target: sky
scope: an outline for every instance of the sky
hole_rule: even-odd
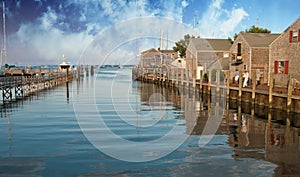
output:
[[[161,47],[171,49],[175,42],[181,39],[186,33],[205,38],[227,38],[256,24],[270,30],[274,33],[281,33],[300,16],[300,3],[296,0],[275,0],[271,1],[265,0],[180,0],[58,0],[5,0],[6,40],[7,55],[6,62],[12,64],[32,65],[37,64],[57,64],[61,62],[63,53],[69,62],[76,64],[100,64],[104,63],[121,64],[134,64],[138,62],[139,53],[144,50]],[[3,41],[3,29],[1,28],[0,40]],[[160,36],[164,38],[162,47]],[[0,20],[2,26],[4,19]]]

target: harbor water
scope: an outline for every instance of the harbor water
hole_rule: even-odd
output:
[[[285,125],[287,115],[272,112],[259,114],[258,109],[236,103],[229,103],[223,98],[204,95],[183,89],[166,88],[156,85],[131,81],[131,68],[101,68],[95,70],[95,75],[76,78],[68,84],[68,88],[64,85],[37,93],[21,100],[1,105],[0,132],[0,176],[128,176],[299,176],[300,157],[299,128],[292,126]],[[277,121],[272,117],[281,117],[283,122]]]

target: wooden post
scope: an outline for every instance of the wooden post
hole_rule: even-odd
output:
[[[229,69],[226,73],[226,98],[228,101],[230,94],[230,73]]]
[[[256,80],[257,82],[256,77],[256,72],[254,69],[252,72],[252,104],[255,104],[256,90],[256,83],[257,85]]]
[[[288,88],[287,103],[287,112],[289,113],[291,111],[292,97],[292,76],[290,73],[288,83]]]
[[[175,68],[171,68],[171,73],[172,77],[171,82],[173,88],[175,85]]]
[[[241,101],[242,95],[242,86],[243,82],[242,84],[242,78],[241,74],[240,75],[240,76],[238,80],[239,82],[239,86],[238,97],[239,101]],[[240,70],[239,73],[241,73],[242,73]]]
[[[273,78],[273,73],[270,73],[270,77],[269,90],[269,108],[272,108],[273,96],[273,89],[274,85]]]
[[[217,84],[216,88],[216,92],[219,93],[220,89],[220,71],[219,68],[216,72],[216,80]]]
[[[171,86],[172,89],[173,87],[173,77],[174,79],[173,75],[174,73],[172,72],[174,72],[172,68],[170,68],[170,73],[168,79],[167,77],[168,81],[170,87]]]
[[[203,84],[203,70],[201,70],[200,73],[200,82],[199,91],[202,92]]]
[[[176,82],[176,87],[178,87],[179,73],[179,72],[178,68],[175,68]]]
[[[187,69],[182,69],[181,74],[181,83],[182,87],[184,83],[184,78],[185,70]]]
[[[241,127],[242,123],[241,125],[242,117],[242,109],[241,102],[238,103],[238,107],[237,122],[237,132],[241,132]]]
[[[194,70],[193,78],[193,82],[192,86],[194,91],[196,90],[196,70]]]
[[[166,76],[164,73],[163,76],[163,81],[165,86],[168,86],[169,70],[168,66],[167,69]]]
[[[272,114],[270,110],[268,112],[268,128],[271,127],[272,119]]]
[[[189,90],[189,69],[187,69],[186,72],[186,84]]]
[[[208,93],[210,93],[211,89],[211,84],[212,74],[212,70],[209,70],[209,74],[208,78],[209,76],[208,81]]]

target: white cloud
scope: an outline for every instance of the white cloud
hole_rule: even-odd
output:
[[[208,8],[203,15],[200,21],[200,29],[201,37],[214,38],[226,38],[232,35],[233,32],[243,19],[248,15],[243,8],[239,8],[235,7],[233,9],[229,10],[222,7],[224,2],[224,0],[212,0],[212,2]]]
[[[36,64],[45,63],[56,64],[60,62],[62,54],[65,54],[69,59],[73,60],[79,57],[81,53],[84,49],[83,47],[89,44],[93,37],[89,35],[85,32],[75,33],[71,33],[65,32],[55,27],[57,21],[57,17],[55,13],[50,9],[47,10],[49,11],[45,13],[34,23],[22,24],[18,31],[13,35],[9,37],[9,43],[8,48],[9,54],[8,56],[12,62],[20,62],[24,64]]]
[[[245,17],[249,15],[241,8],[237,8],[239,9],[233,9],[230,13],[227,20],[223,21],[222,25],[221,26],[220,31],[223,32],[223,35],[227,35],[234,31],[234,30],[237,26],[244,18]]]
[[[213,4],[212,2],[213,7],[215,7],[217,9],[221,9],[222,3],[223,5],[224,0],[213,0]]]
[[[39,19],[41,22],[42,27],[46,29],[52,28],[55,23],[56,23],[57,19],[57,15],[50,7],[46,8],[49,10],[40,18]]]
[[[27,64],[38,63],[59,63],[63,53],[74,64],[80,57],[92,40],[98,37],[94,35],[110,28],[109,25],[118,25],[120,23],[125,23],[131,20],[136,21],[129,26],[126,25],[126,29],[116,29],[115,33],[107,33],[109,34],[100,47],[92,48],[96,50],[88,53],[95,53],[95,55],[106,53],[118,43],[122,40],[128,40],[122,36],[133,38],[147,36],[153,38],[145,42],[139,46],[139,50],[144,50],[150,47],[159,47],[160,28],[165,31],[165,38],[168,30],[169,40],[178,40],[188,33],[186,29],[179,28],[180,23],[182,19],[183,8],[188,7],[188,1],[179,0],[175,3],[171,0],[162,2],[155,10],[148,0],[142,0],[126,2],[122,0],[111,1],[107,0],[69,0],[58,6],[58,10],[64,7],[71,6],[80,7],[80,11],[75,14],[78,16],[72,16],[84,25],[87,30],[79,32],[71,32],[68,22],[63,21],[66,19],[65,14],[60,14],[50,7],[37,19],[29,23],[21,24],[19,29],[16,33],[9,36],[8,52],[8,56],[12,62],[17,61]],[[156,20],[145,21],[144,17],[155,17],[158,13],[161,17],[165,17],[179,24],[176,26],[172,23],[162,21],[158,24]],[[114,56],[119,56],[119,60],[125,53],[132,53],[131,49],[122,46]],[[42,3],[42,0],[36,1]],[[172,47],[170,43],[169,47]]]
[[[192,33],[193,29],[173,20],[153,17],[144,17],[121,22],[107,29],[100,34],[95,39],[89,46],[85,52],[83,56],[82,61],[90,63],[95,63],[99,64],[108,63],[116,63],[120,62],[122,63],[131,60],[142,51],[151,48],[158,48],[160,41],[160,31],[162,28],[165,32],[164,39],[165,42],[167,39],[166,31],[168,31],[169,49],[172,47],[171,44],[183,37],[187,33]],[[166,47],[166,41],[163,46]]]
[[[182,3],[181,3],[183,8],[185,8],[190,4],[185,0],[183,0]]]

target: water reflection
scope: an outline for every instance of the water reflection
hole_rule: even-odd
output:
[[[190,135],[186,142],[172,153],[160,159],[145,163],[132,163],[120,161],[109,157],[92,146],[83,135],[74,116],[73,107],[65,102],[65,86],[60,87],[53,92],[45,95],[45,101],[42,96],[30,97],[33,101],[16,102],[1,108],[1,137],[0,150],[1,154],[0,161],[0,176],[145,176],[295,176],[300,175],[299,143],[299,120],[297,114],[288,114],[274,110],[270,111],[263,107],[257,107],[247,104],[235,102],[228,102],[224,99],[217,96],[200,95],[199,93],[185,89],[171,89],[151,84],[133,83],[132,104],[140,104],[132,108],[140,113],[149,106],[158,109],[166,109],[171,113],[164,116],[161,124],[157,124],[157,128],[150,131],[143,131],[143,126],[138,130],[138,134],[125,126],[116,124],[114,111],[107,113],[107,124],[117,128],[121,136],[129,136],[129,140],[140,138],[144,142],[148,136],[153,139],[157,138],[156,134],[170,131],[165,127],[178,126],[185,128],[182,132]],[[82,94],[82,87],[91,85],[91,79],[82,79],[74,82],[76,90],[71,90],[73,95]],[[108,101],[103,99],[98,102],[107,107]],[[158,93],[164,96],[151,99],[154,93]],[[137,125],[143,125],[141,117],[137,117]],[[70,96],[70,103],[74,100]],[[109,138],[106,145],[110,145]],[[102,111],[107,111],[104,106]]]
[[[274,163],[278,166],[274,171],[275,176],[290,175],[300,175],[300,158],[299,154],[300,150],[300,142],[299,129],[294,126],[299,126],[299,120],[298,115],[294,114],[286,115],[288,114],[274,110],[269,110],[264,107],[253,106],[248,104],[235,102],[228,102],[224,99],[216,96],[200,95],[194,92],[183,90],[178,91],[173,89],[169,89],[154,85],[142,84],[141,89],[141,98],[143,102],[146,102],[152,94],[158,92],[165,96],[166,99],[185,112],[183,119],[185,119],[186,133],[192,135],[197,135],[201,137],[207,134],[223,135],[227,135],[227,144],[233,148],[232,158],[237,159],[254,159],[268,161]],[[218,127],[215,133],[213,131],[209,133],[205,130],[208,123],[212,118]],[[220,123],[216,118],[221,118]],[[198,147],[202,147],[199,143]],[[197,152],[194,154],[196,157]]]

